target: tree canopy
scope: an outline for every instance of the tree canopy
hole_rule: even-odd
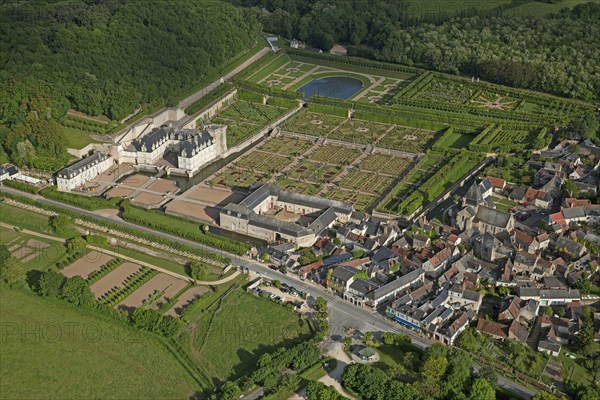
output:
[[[600,42],[600,5],[596,3],[579,4],[571,10],[565,8],[560,13],[536,17],[520,16],[502,12],[507,5],[491,10],[481,7],[470,9],[460,13],[453,12],[453,7],[435,14],[415,16],[408,1],[400,0],[388,1],[328,0],[310,1],[294,0],[283,2],[268,0],[228,0],[234,4],[257,5],[266,9],[261,16],[266,31],[277,33],[289,38],[297,38],[325,51],[330,50],[334,43],[350,44],[349,53],[403,64],[419,66],[444,72],[473,74],[489,81],[549,92],[565,96],[587,100],[600,98],[600,51],[592,43]]]
[[[64,155],[65,143],[60,126],[56,123],[72,108],[90,115],[103,115],[119,121],[141,105],[153,107],[175,103],[179,95],[202,82],[240,53],[254,44],[261,28],[253,10],[237,8],[217,0],[201,1],[139,1],[123,0],[89,1],[76,0],[65,2],[4,2],[0,7],[0,146],[20,165],[35,161],[37,157],[58,157]]]

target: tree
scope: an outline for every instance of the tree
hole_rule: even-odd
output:
[[[277,288],[281,288],[281,282],[278,280],[274,280],[273,282],[273,286],[275,286]]]
[[[260,258],[261,260],[266,262],[269,261],[270,257],[268,253],[266,252],[262,254]]]
[[[49,224],[50,226],[54,231],[55,232],[60,234],[65,232],[69,227],[72,220],[67,216],[60,214],[59,214],[49,218]]]
[[[342,376],[342,382],[343,386],[359,394],[362,398],[371,399],[378,399],[385,400],[386,386],[389,380],[386,374],[381,370],[370,365],[356,364],[350,364],[345,367]]]
[[[74,276],[66,280],[61,290],[60,297],[71,303],[72,303],[78,306],[87,306],[93,304],[95,300],[95,298],[89,287],[83,278],[79,276]]]
[[[42,274],[39,280],[39,291],[43,296],[58,297],[64,284],[66,279],[63,274],[52,271],[47,271]]]
[[[594,326],[593,311],[588,307],[584,307],[582,315],[582,323],[578,335],[577,335],[575,344],[577,349],[583,353],[584,355],[588,355],[591,351],[593,346],[594,338]]]
[[[454,350],[449,353],[448,360],[448,371],[445,378],[445,388],[448,393],[463,393],[466,385],[470,378],[471,373],[472,361],[470,356],[466,351]]]
[[[282,380],[281,385],[282,388],[288,391],[295,391],[298,387],[300,383],[300,378],[298,374],[288,373],[290,374],[286,374]]]
[[[335,388],[326,385],[320,382],[316,381],[310,381],[306,387],[306,396],[308,400],[341,400],[345,398],[337,392]]]
[[[373,338],[373,332],[368,331],[364,333],[363,338],[363,342],[367,345],[368,345],[372,342]]]
[[[590,280],[588,278],[588,274],[585,272],[583,272],[578,279],[575,284],[575,287],[579,290],[581,294],[589,294],[592,288],[592,284]]]
[[[548,393],[541,391],[539,391],[536,395],[532,397],[532,400],[556,400],[558,399],[554,396]]]
[[[476,338],[477,333],[474,328],[469,327],[463,331],[460,335],[457,341],[458,347],[470,352],[478,352],[481,346],[479,341],[477,337]]]
[[[496,400],[496,394],[494,389],[489,383],[486,379],[480,378],[476,378],[473,382],[471,387],[469,399],[474,400]]]
[[[566,313],[565,307],[561,306],[558,306],[556,310],[556,314],[560,317],[564,317]]]
[[[414,387],[409,384],[392,379],[388,383],[385,394],[384,399],[397,400],[419,400],[423,398],[419,392]]]
[[[0,279],[5,283],[10,286],[14,286],[19,283],[24,282],[26,278],[26,274],[20,262],[14,257],[10,256],[10,257],[3,259],[0,265]]]
[[[189,266],[190,275],[193,279],[197,280],[201,280],[205,278],[208,272],[208,266],[202,263],[195,261],[191,261],[188,266]]]
[[[484,379],[493,387],[496,387],[497,383],[498,376],[496,370],[492,367],[486,365],[486,366],[481,367],[477,374],[477,377]]]
[[[242,393],[241,389],[239,387],[235,382],[231,381],[226,381],[221,388],[221,398],[225,400],[237,400]]]
[[[67,247],[67,252],[72,255],[77,254],[81,252],[86,248],[87,244],[86,242],[83,238],[79,237],[75,237],[68,242]]]
[[[348,336],[345,336],[343,340],[345,350],[349,351],[352,345],[352,338]]]
[[[317,311],[322,312],[327,312],[327,301],[322,297],[320,296],[316,298],[315,305]]]

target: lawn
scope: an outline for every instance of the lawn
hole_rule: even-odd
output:
[[[475,138],[475,136],[462,133],[454,130],[446,131],[435,144],[434,147],[444,149],[453,148],[458,149],[463,148],[468,146],[471,141]]]
[[[64,136],[66,140],[66,146],[69,148],[80,149],[86,146],[91,143],[95,142],[87,131],[77,129],[70,127],[62,126],[62,131]]]
[[[0,221],[4,223],[17,226],[34,231],[48,234],[52,232],[52,231],[48,224],[48,217],[44,216],[2,203],[0,203]]]
[[[15,290],[4,288],[0,291],[0,318],[3,328],[0,370],[0,390],[3,399],[72,399],[95,398],[131,399],[148,398],[189,398],[202,389],[168,351],[152,336],[98,316],[87,315],[68,305]]]
[[[222,381],[234,379],[255,369],[257,360],[262,354],[273,351],[280,346],[288,347],[291,343],[300,339],[305,339],[310,335],[307,323],[300,324],[298,315],[283,306],[266,299],[256,297],[238,288],[223,297],[218,306],[214,302],[211,310],[200,310],[194,315],[186,318],[193,328],[186,332],[182,342],[190,342],[192,356],[206,375]]]
[[[19,257],[23,263],[23,267],[28,271],[35,270],[40,271],[44,271],[53,266],[66,255],[66,246],[62,243],[39,237],[22,233],[5,227],[0,227],[0,243],[5,244],[11,249],[19,246],[22,248],[27,248],[34,251],[28,254],[20,253],[24,257]],[[39,242],[41,245],[32,245],[31,242]],[[46,248],[44,244],[49,245]]]
[[[286,55],[283,54],[276,58],[264,67],[248,78],[248,82],[249,81],[253,83],[258,83],[268,77],[273,73],[290,61]]]

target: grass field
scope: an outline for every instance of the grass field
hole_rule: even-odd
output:
[[[3,399],[72,399],[95,398],[131,399],[148,398],[189,398],[201,389],[187,372],[161,344],[151,336],[115,322],[94,316],[89,316],[76,309],[64,304],[3,287],[0,291],[0,318],[3,328],[0,370],[0,390]]]
[[[10,248],[14,246],[28,247],[34,250],[31,254],[22,257],[21,261],[25,270],[30,271],[45,271],[51,267],[66,255],[66,247],[63,243],[26,234],[4,227],[0,227],[0,243],[5,244]],[[37,245],[29,246],[26,244],[30,241],[37,241],[49,246],[43,248]]]
[[[70,127],[62,126],[62,132],[65,137],[66,141],[66,146],[69,148],[80,149],[88,145],[88,144],[96,142],[91,137],[89,132],[77,129]]]
[[[48,224],[48,217],[43,216],[38,214],[5,204],[6,203],[0,203],[0,222],[17,226],[34,231],[44,233],[50,233],[51,229]]]
[[[443,134],[441,138],[435,143],[435,147],[439,147],[442,149],[452,148],[459,149],[468,146],[475,137],[475,135],[471,135],[463,134],[460,132],[453,130]]]
[[[235,289],[224,298],[219,307],[214,307],[209,310],[200,311],[186,319],[195,326],[193,330],[185,333],[186,338],[182,338],[182,342],[190,341],[192,355],[206,375],[221,381],[236,378],[254,369],[261,354],[273,351],[278,347],[285,346],[298,339],[308,337],[309,331],[307,324],[299,325],[299,317],[292,311],[267,299],[259,298],[245,292],[241,289]]]

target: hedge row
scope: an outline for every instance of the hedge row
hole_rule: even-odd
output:
[[[360,67],[386,71],[393,71],[414,74],[420,73],[424,70],[397,64],[395,64],[350,57],[340,57],[316,53],[315,52],[298,49],[290,49],[285,50],[287,54],[291,55],[295,58],[301,58],[311,60],[323,61],[336,64],[337,65],[347,65],[355,67]]]
[[[322,104],[312,103],[308,103],[308,109],[312,112],[325,114],[339,116],[343,117],[347,117],[348,113],[348,108],[340,108],[336,106],[331,106]]]
[[[69,204],[74,206],[93,211],[94,210],[109,208],[116,208],[121,198],[116,197],[109,200],[99,197],[91,197],[58,191],[55,186],[49,186],[41,191],[40,193],[43,197]]]
[[[239,79],[235,81],[237,86],[241,89],[256,93],[290,99],[301,99],[304,95],[301,93],[292,91],[288,91],[281,89],[277,89],[273,87],[268,87],[257,84],[249,83],[251,82],[243,81]]]
[[[238,255],[242,255],[251,248],[246,244],[239,242],[220,236],[215,235],[204,231],[202,224],[195,223],[183,218],[168,215],[160,211],[151,210],[147,210],[130,205],[128,199],[121,203],[122,216],[124,220],[172,234],[207,245],[214,248]]]
[[[402,201],[398,207],[398,211],[404,215],[410,215],[420,207],[430,202],[442,193],[449,185],[457,181],[475,166],[481,159],[481,155],[470,153],[466,151],[462,151],[441,168],[415,191]]]
[[[56,260],[55,266],[59,269],[61,269],[73,263],[83,256],[82,255],[83,251],[79,251],[81,252],[73,253],[67,253],[57,261]]]
[[[6,186],[19,190],[34,194],[36,194],[39,192],[40,188],[30,184],[24,182],[16,181],[11,179],[7,179],[2,182],[5,186]]]
[[[247,89],[240,89],[242,88],[238,89],[237,94],[240,100],[243,100],[251,102],[258,103],[262,104],[264,96],[258,93],[246,90]]]
[[[276,97],[272,96],[274,97],[268,97],[267,102],[267,104],[274,106],[290,109],[295,108],[299,106],[298,100],[287,99],[285,98]]]
[[[90,286],[102,278],[122,264],[124,262],[120,258],[116,258],[109,261],[105,264],[101,266],[101,268],[97,270],[92,272],[86,279],[88,286]]]
[[[109,229],[122,232],[130,235],[177,249],[183,251],[203,257],[209,258],[222,263],[228,264],[232,261],[228,258],[223,256],[206,250],[200,249],[176,242],[151,234],[147,233],[112,222],[91,217],[55,206],[39,202],[20,195],[15,195],[3,192],[1,196],[15,200],[20,202],[38,207],[42,207],[47,210],[99,225]]]

